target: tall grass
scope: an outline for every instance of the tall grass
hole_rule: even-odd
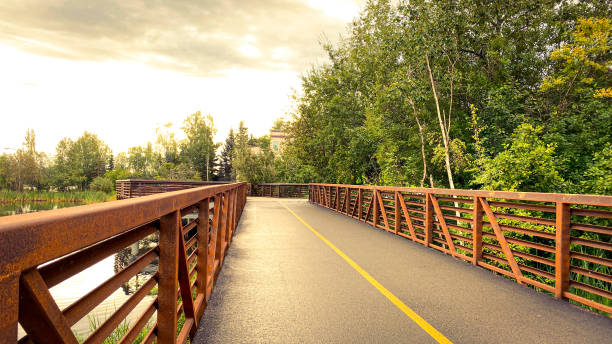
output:
[[[22,192],[4,189],[0,189],[0,203],[38,202],[75,202],[88,204],[108,201],[116,199],[116,195],[97,191],[68,191],[64,192],[48,191],[24,191]]]
[[[129,331],[130,327],[130,323],[126,320],[123,320],[103,342],[103,344],[115,344],[119,342],[125,335]],[[91,333],[95,332],[98,327],[104,323],[99,317],[95,316],[88,315],[89,327],[89,332],[88,337]],[[133,343],[138,344],[142,342],[153,325],[153,321],[149,321],[143,328],[135,339]],[[85,340],[87,338],[73,331],[78,342],[82,344]]]

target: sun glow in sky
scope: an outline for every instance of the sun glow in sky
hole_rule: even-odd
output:
[[[265,135],[275,119],[286,115],[292,108],[291,94],[300,88],[300,75],[326,59],[319,42],[323,36],[334,40],[358,13],[362,2],[348,0],[328,1],[311,0],[299,1],[262,0],[254,3],[235,0],[195,2],[170,1],[153,9],[139,1],[108,1],[101,5],[51,5],[45,0],[7,0],[0,8],[0,150],[20,147],[27,128],[33,128],[36,132],[38,150],[53,154],[57,143],[63,137],[77,138],[86,130],[95,133],[110,146],[115,154],[155,139],[155,129],[170,121],[178,133],[184,118],[198,110],[212,115],[217,129],[216,141],[222,142],[231,126],[236,128],[241,119],[254,135]]]

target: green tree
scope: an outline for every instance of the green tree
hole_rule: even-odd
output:
[[[127,158],[128,166],[130,171],[134,177],[143,178],[153,178],[158,174],[163,162],[163,158],[160,152],[154,150],[153,146],[149,141],[146,146],[138,146],[129,148]]]
[[[189,163],[193,168],[199,172],[202,180],[211,180],[213,172],[215,168],[216,156],[215,152],[219,145],[213,142],[213,137],[216,132],[213,121],[212,116],[209,115],[205,116],[199,111],[189,116],[185,121],[182,128],[185,132],[186,138],[180,145],[180,154],[183,161]]]
[[[248,129],[241,120],[239,126],[237,134],[236,132],[234,151],[232,162],[233,169],[236,181],[245,181],[251,183],[268,183],[276,181],[275,160],[274,153],[271,151],[269,137],[265,136],[257,139],[249,136]]]
[[[232,163],[233,159],[233,154],[235,142],[235,138],[233,129],[230,129],[229,133],[222,150],[219,159],[218,173],[217,178],[220,180],[227,181],[232,180],[233,167]]]
[[[606,195],[612,195],[612,143],[608,143],[601,151],[595,154],[592,162],[589,167],[585,172],[581,184],[581,192]]]
[[[179,163],[179,145],[172,130],[172,123],[168,123],[159,128],[156,129],[157,138],[156,143],[156,150],[160,153],[163,158],[165,162],[174,163],[174,164]]]
[[[76,186],[82,189],[87,189],[94,178],[103,176],[106,172],[108,162],[112,153],[109,147],[95,135],[86,131],[75,142],[68,138],[63,139],[57,144],[54,165],[50,174],[51,184],[60,189],[66,189],[72,186]]]
[[[476,177],[474,182],[489,190],[548,192],[562,190],[563,180],[557,170],[555,160],[555,146],[551,144],[546,144],[541,140],[542,127],[534,127],[529,124],[521,124],[514,132],[512,136],[512,143],[507,146],[505,151],[501,152],[491,159],[485,159],[483,166],[483,171]]]

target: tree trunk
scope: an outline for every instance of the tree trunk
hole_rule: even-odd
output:
[[[423,166],[423,173],[420,185],[422,187],[424,187],[424,183],[427,175],[427,161],[426,157],[425,148],[424,133],[423,128],[419,120],[417,113],[416,108],[412,99],[409,99],[413,109],[413,113],[417,124],[418,125],[421,144],[421,150],[424,168]]]
[[[445,125],[445,119],[442,118],[442,114],[440,109],[436,86],[433,76],[429,61],[428,54],[425,55],[431,85],[436,107],[437,114],[441,131],[445,152],[445,165],[447,173],[450,189],[455,189],[454,185],[452,172],[450,164],[449,141],[448,132],[447,127],[450,127],[450,125]]]

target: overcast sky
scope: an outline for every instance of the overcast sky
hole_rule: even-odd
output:
[[[265,135],[275,119],[283,116],[292,106],[292,89],[300,88],[300,75],[312,66],[326,61],[319,43],[322,39],[336,40],[363,5],[363,0],[114,0],[94,1],[72,0],[1,0],[0,5],[0,153],[21,146],[27,127],[36,131],[38,150],[53,154],[57,143],[63,137],[77,138],[86,130],[95,133],[117,153],[155,139],[155,128],[171,121],[178,132],[184,118],[198,110],[212,115],[218,132],[215,140],[223,141],[230,127],[236,128],[241,118],[255,135]]]

